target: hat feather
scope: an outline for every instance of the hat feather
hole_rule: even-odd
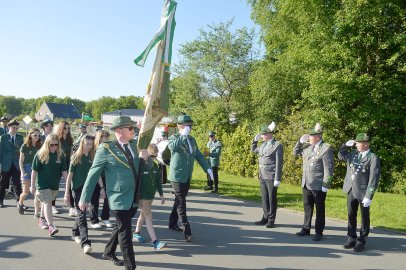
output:
[[[273,120],[272,122],[268,127],[268,129],[272,132],[274,132],[276,128],[276,124]]]
[[[315,127],[315,131],[317,132],[321,132],[322,131],[322,127],[321,127],[320,123],[316,123]]]

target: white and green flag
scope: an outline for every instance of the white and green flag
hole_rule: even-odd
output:
[[[165,0],[161,18],[160,28],[145,50],[134,60],[134,63],[140,66],[144,66],[145,62],[150,51],[157,45],[157,52],[150,80],[147,87],[147,91],[144,100],[146,107],[142,123],[138,140],[138,149],[146,149],[151,141],[153,136],[156,124],[162,119],[162,117],[168,114],[169,100],[170,65],[171,61],[173,35],[176,23],[175,20],[175,14],[177,3],[172,0]]]

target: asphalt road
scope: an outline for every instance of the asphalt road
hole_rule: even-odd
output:
[[[406,269],[406,235],[372,228],[365,252],[359,253],[343,249],[341,245],[346,239],[346,223],[328,219],[326,223],[325,238],[320,242],[313,242],[310,237],[299,237],[294,234],[299,230],[303,220],[303,214],[279,208],[275,228],[269,229],[262,226],[256,226],[252,223],[261,217],[262,210],[258,204],[250,203],[199,191],[190,191],[188,198],[188,212],[193,234],[197,237],[187,244],[182,238],[182,234],[167,229],[168,217],[174,199],[169,188],[165,188],[166,205],[160,206],[158,199],[154,203],[153,208],[155,229],[159,239],[168,242],[168,248],[155,252],[150,241],[142,245],[134,241],[137,269],[180,269],[209,270],[232,269],[397,269]],[[46,230],[41,230],[33,218],[32,207],[23,215],[19,215],[14,204],[14,200],[5,200],[6,207],[1,209],[0,232],[0,270],[45,270],[52,269],[63,270],[68,269],[85,270],[124,269],[100,258],[110,234],[110,229],[89,230],[93,251],[90,255],[84,255],[79,245],[70,239],[73,219],[67,215],[68,209],[62,206],[62,190],[56,204],[63,212],[55,217],[55,224],[59,229],[59,233],[51,239]],[[142,232],[143,236],[149,240],[145,227]],[[26,206],[32,206],[32,197],[26,202]],[[118,248],[117,255],[122,258]]]

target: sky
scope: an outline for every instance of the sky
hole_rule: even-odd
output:
[[[0,0],[0,95],[33,98],[49,95],[63,97],[67,96],[85,101],[95,100],[102,96],[118,97],[131,95],[143,96],[151,73],[156,50],[152,50],[144,67],[139,67],[132,62],[145,48],[159,28],[163,0],[35,0]],[[179,0],[175,17],[177,23],[174,36],[172,64],[179,62],[178,52],[180,45],[198,38],[199,29],[208,29],[207,25],[217,24],[233,19],[233,29],[244,27],[253,28],[254,24],[250,18],[250,9],[245,0]]]

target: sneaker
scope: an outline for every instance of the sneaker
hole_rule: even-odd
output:
[[[48,225],[45,219],[46,218],[40,217],[38,220],[38,224],[41,229],[48,229]]]
[[[34,220],[39,220],[40,218],[41,217],[37,214],[34,214],[33,216]]]
[[[90,245],[86,244],[85,246],[84,244],[83,251],[86,255],[87,254],[91,253],[92,249]]]
[[[57,232],[58,234],[58,229],[53,225],[50,225],[48,229],[49,233],[49,236],[54,236]]]
[[[29,207],[24,205],[23,203],[22,206],[24,210],[28,210],[29,208]]]
[[[145,239],[138,233],[134,233],[133,235],[133,239],[140,243],[145,243]]]
[[[157,240],[155,241],[154,241],[153,245],[155,250],[159,250],[165,248],[167,245],[167,243],[162,241]]]
[[[102,223],[108,228],[112,228],[113,226],[113,224],[108,220],[102,220]]]
[[[52,213],[54,214],[58,214],[61,212],[54,206],[52,206]]]
[[[17,209],[19,213],[19,214],[23,215],[24,214],[24,210],[23,205],[18,202],[17,203]]]
[[[69,211],[69,216],[72,217],[76,217],[77,213],[76,209],[74,208],[70,208]]]
[[[80,236],[72,236],[72,240],[73,240],[78,244],[82,243],[81,242],[81,240]]]
[[[102,228],[102,225],[100,223],[97,223],[89,225],[92,226],[90,227],[94,229],[98,229]]]

